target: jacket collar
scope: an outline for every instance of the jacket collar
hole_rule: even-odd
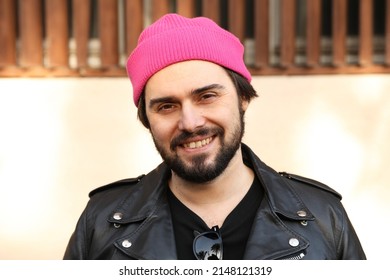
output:
[[[278,173],[263,163],[253,152],[250,148],[242,143],[242,152],[245,163],[254,170],[265,191],[265,196],[256,216],[251,233],[248,240],[246,252],[244,258],[249,259],[275,259],[296,254],[309,246],[308,241],[283,223],[282,216],[291,220],[301,221],[315,219],[311,213],[291,187]],[[119,224],[139,223],[137,230],[126,233],[116,241],[117,248],[131,257],[139,259],[177,259],[173,227],[171,219],[170,209],[167,200],[166,193],[167,181],[171,173],[167,166],[163,163],[147,175],[136,185],[134,190],[112,213],[108,220],[109,222]],[[118,212],[122,215],[120,220],[114,217]],[[131,246],[123,247],[124,242],[130,242]]]
[[[313,216],[309,210],[302,201],[299,196],[295,193],[293,189],[280,175],[280,174],[268,166],[259,159],[248,146],[242,143],[242,147],[244,162],[254,170],[261,183],[265,190],[271,209],[278,214],[294,220],[304,220],[313,219]],[[306,213],[305,217],[302,217],[302,213]]]
[[[115,242],[115,246],[124,253],[129,256],[136,259],[177,259],[172,221],[166,194],[167,181],[170,175],[170,169],[163,163],[147,175],[142,178],[138,184],[134,186],[134,189],[111,214],[108,219],[108,222],[119,225],[132,224],[136,225],[136,230],[127,231]],[[118,214],[120,214],[120,220],[118,220]]]
[[[254,170],[263,187],[265,192],[265,196],[255,218],[250,236],[248,240],[244,257],[246,259],[278,259],[289,258],[297,256],[309,246],[309,242],[302,236],[283,222],[282,217],[286,218],[289,220],[298,222],[306,220],[313,220],[314,218],[312,214],[292,188],[276,171],[269,167],[258,158],[248,146],[242,144],[244,162]]]

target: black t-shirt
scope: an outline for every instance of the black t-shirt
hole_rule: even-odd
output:
[[[223,259],[228,260],[237,260],[243,258],[247,241],[255,215],[263,197],[263,189],[258,179],[256,177],[248,192],[240,202],[226,218],[220,230],[223,243]],[[211,230],[202,219],[188,208],[176,198],[172,192],[168,189],[168,198],[171,210],[177,251],[178,259],[188,260],[195,259],[192,248],[195,235],[194,230],[200,233]]]

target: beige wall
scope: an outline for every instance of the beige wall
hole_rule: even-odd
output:
[[[125,78],[106,79],[0,79],[0,259],[60,259],[79,216],[88,199],[87,193],[94,188],[112,181],[145,173],[154,167],[160,160],[148,133],[137,121],[135,108],[132,103],[130,83]],[[343,194],[343,201],[359,235],[369,259],[387,259],[390,246],[386,241],[389,230],[390,196],[389,176],[390,156],[390,75],[341,76],[255,77],[253,83],[261,96],[252,103],[247,115],[247,126],[245,140],[266,163],[278,170],[301,174],[324,182]]]

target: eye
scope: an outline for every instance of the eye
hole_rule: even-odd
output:
[[[164,104],[160,104],[157,108],[157,112],[163,113],[167,113],[173,111],[175,108],[176,107],[175,104],[171,103],[162,103]]]
[[[200,97],[200,101],[205,102],[212,102],[217,96],[217,94],[213,92],[207,92],[203,93]]]

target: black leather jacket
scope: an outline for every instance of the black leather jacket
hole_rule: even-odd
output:
[[[340,201],[341,197],[337,192],[318,182],[298,176],[285,173],[279,174],[267,166],[246,146],[242,143],[242,150],[245,163],[252,168],[265,189],[265,196],[259,208],[248,240],[244,257],[246,259],[362,259],[366,258],[358,238]],[[127,179],[102,187],[91,192],[89,202],[81,216],[64,255],[64,259],[177,259],[170,209],[166,197],[165,181],[170,174],[170,169],[163,163],[147,175],[134,179]]]

